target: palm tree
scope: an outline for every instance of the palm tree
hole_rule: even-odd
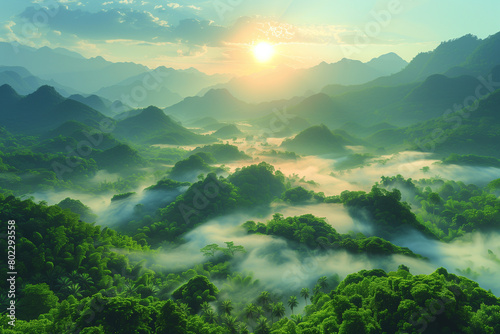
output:
[[[317,284],[319,284],[319,286],[320,286],[322,290],[324,290],[328,288],[327,277],[325,276],[323,276],[319,278]]]
[[[61,290],[65,289],[71,285],[72,283],[72,281],[67,277],[62,277],[58,279],[57,280],[57,287]]]
[[[94,285],[94,283],[91,276],[87,273],[80,274],[79,281],[84,288],[88,288],[93,285]]]
[[[209,303],[205,301],[205,302],[201,304],[201,308],[203,313],[205,314],[209,311],[212,310],[212,309]]]
[[[216,323],[217,321],[218,316],[217,315],[212,309],[210,309],[205,312],[204,313],[203,317],[205,320],[206,321],[210,323]]]
[[[238,327],[239,327],[237,322],[236,317],[227,314],[223,316],[224,322],[230,334],[237,334],[238,332]]]
[[[298,307],[298,304],[297,297],[295,296],[290,296],[288,300],[288,305],[291,309],[293,315],[293,310],[297,305]]]
[[[263,316],[261,316],[257,321],[257,326],[255,330],[255,333],[258,334],[265,334],[269,333],[269,325],[267,320],[268,319]]]
[[[233,308],[231,300],[226,300],[222,302],[220,308],[225,314],[230,315]]]
[[[250,303],[246,305],[244,311],[245,314],[247,319],[254,319],[255,316],[257,312],[256,306],[252,303]]]
[[[265,311],[264,310],[261,306],[256,306],[255,310],[256,316],[256,318],[258,318],[263,315]]]
[[[309,298],[310,294],[310,292],[308,288],[302,288],[300,294],[300,296],[304,298],[305,299],[306,307],[307,305],[307,299]]]
[[[291,315],[291,318],[293,322],[297,325],[302,322],[303,322],[303,318],[301,314],[296,314],[298,315]]]
[[[317,295],[317,294],[321,293],[322,288],[321,287],[319,284],[316,284],[313,289],[313,296]]]
[[[267,291],[262,291],[257,300],[264,308],[265,310],[269,304],[271,300],[270,293]]]
[[[64,289],[68,294],[68,295],[72,295],[77,298],[81,298],[82,296],[82,294],[80,292],[80,287],[78,283],[74,283],[76,284],[72,284]]]
[[[68,277],[73,281],[78,281],[80,277],[80,274],[75,270],[74,270],[68,274]]]
[[[189,315],[191,310],[191,308],[187,305],[189,304],[183,303],[179,303],[179,308],[181,311],[187,315]]]
[[[124,288],[122,292],[123,295],[127,297],[127,296],[130,297],[135,295],[137,291],[137,288],[133,282],[127,282],[126,284],[125,282]]]
[[[272,315],[278,317],[278,320],[282,318],[285,314],[285,307],[283,303],[282,302],[278,302],[273,305],[272,311]]]

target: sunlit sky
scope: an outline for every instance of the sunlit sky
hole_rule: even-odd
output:
[[[420,52],[432,50],[441,42],[470,33],[483,38],[500,31],[500,0],[467,1],[463,0],[215,0],[208,1],[198,0],[145,0],[86,1],[70,0],[53,1],[35,0],[0,1],[0,41],[15,41],[34,47],[63,47],[89,57],[101,56],[111,61],[132,61],[152,67],[163,66],[178,68],[194,67],[208,73],[249,73],[275,66],[310,67],[323,61],[334,62],[344,58],[366,61],[385,53],[395,52],[408,61]],[[263,62],[256,59],[253,47],[262,41],[274,45],[274,56],[268,61]]]

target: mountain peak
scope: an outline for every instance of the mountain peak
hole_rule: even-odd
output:
[[[44,106],[53,105],[59,103],[65,100],[56,90],[54,87],[46,85],[40,87],[34,92],[26,97],[26,100],[32,102],[30,103],[39,104]]]
[[[9,105],[21,99],[21,98],[18,94],[10,85],[7,84],[3,84],[5,85],[0,86],[0,104],[5,105]]]
[[[19,96],[15,90],[9,85],[8,84],[4,84],[0,86],[0,97],[7,96]]]
[[[218,98],[231,99],[235,99],[235,98],[228,90],[224,88],[219,88],[221,89],[210,89],[204,96],[204,97],[209,98]]]

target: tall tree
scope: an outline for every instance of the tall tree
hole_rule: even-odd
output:
[[[300,294],[300,296],[304,298],[305,299],[306,307],[307,305],[307,300],[310,296],[310,290],[307,288],[302,288]]]
[[[288,300],[288,305],[290,308],[292,312],[293,315],[293,310],[297,305],[298,307],[298,303],[297,298],[296,296],[290,296]]]

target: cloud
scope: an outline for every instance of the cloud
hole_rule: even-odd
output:
[[[176,26],[172,26],[165,19],[158,17],[147,11],[127,8],[102,10],[94,13],[78,9],[74,10],[60,6],[57,14],[47,22],[47,26],[53,30],[76,35],[80,38],[95,41],[116,40],[120,39],[129,40],[138,40],[148,42],[178,42],[199,45],[219,45],[228,34],[227,28],[215,25],[208,21],[187,18],[180,21]],[[20,15],[21,19],[29,19],[38,11],[33,7],[29,7]],[[179,8],[174,5],[170,7]]]
[[[182,7],[180,4],[176,3],[168,3],[167,6],[175,9],[178,8]]]

